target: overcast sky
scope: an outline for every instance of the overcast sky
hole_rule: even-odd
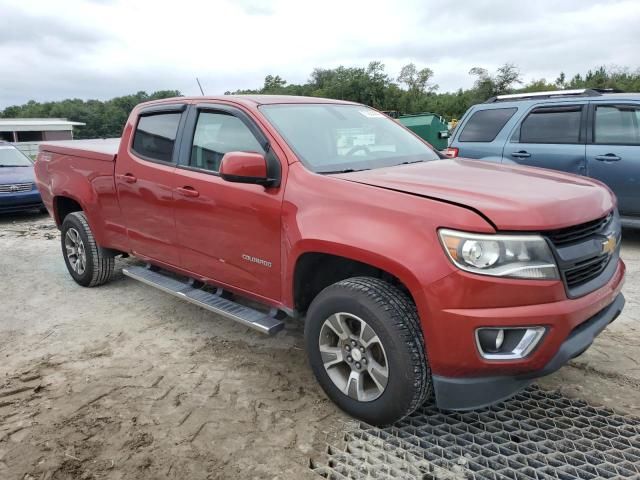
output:
[[[142,90],[177,89],[186,94],[199,94],[195,78],[199,77],[207,94],[221,94],[226,90],[260,87],[266,74],[278,74],[291,83],[305,82],[314,67],[365,66],[370,60],[381,60],[394,78],[402,65],[411,62],[432,68],[442,92],[472,85],[468,72],[474,65],[492,69],[508,61],[519,66],[526,80],[541,78],[554,79],[562,69],[569,76],[601,65],[640,68],[640,1],[545,0],[511,1],[466,0],[446,1],[420,0],[315,0],[202,0],[94,0],[18,1],[0,0],[0,108],[34,99],[40,101],[70,98],[109,98]]]

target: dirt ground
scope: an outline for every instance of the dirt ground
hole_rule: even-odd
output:
[[[322,393],[305,361],[301,325],[291,320],[284,331],[270,338],[122,276],[119,266],[113,283],[91,290],[77,286],[67,273],[60,252],[58,232],[48,217],[37,214],[0,217],[0,479],[118,479],[317,478],[309,469],[309,460],[324,452],[329,437],[353,424]],[[538,383],[544,388],[559,388],[564,394],[608,406],[623,413],[640,414],[640,232],[628,232],[624,235],[622,255],[629,269],[624,291],[628,301],[624,313],[598,339],[591,349],[559,372]]]

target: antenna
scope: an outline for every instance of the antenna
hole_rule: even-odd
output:
[[[199,80],[197,76],[196,79],[196,80],[202,95],[203,96],[205,95],[203,89]]]

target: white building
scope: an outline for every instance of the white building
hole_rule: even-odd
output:
[[[0,118],[0,140],[11,142],[33,142],[51,140],[69,140],[73,138],[73,126],[84,126],[85,123],[69,121],[63,118],[48,118],[44,119],[34,118]]]
[[[37,148],[38,142],[56,140],[69,140],[73,139],[73,126],[84,126],[85,123],[69,121],[63,118],[0,118],[0,141],[16,142],[18,148],[28,155],[33,156],[37,153]]]

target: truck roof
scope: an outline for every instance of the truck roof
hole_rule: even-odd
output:
[[[212,101],[229,101],[252,107],[259,105],[276,104],[358,104],[348,101],[313,97],[278,95],[223,95],[219,96],[193,96],[168,98],[141,103],[136,107],[181,102],[194,103]],[[41,142],[40,146],[41,151],[53,152],[65,155],[80,156],[105,161],[114,161],[119,148],[120,138],[104,139]]]
[[[317,97],[282,95],[257,95],[229,95],[207,96],[195,96],[175,97],[145,102],[139,105],[149,105],[166,103],[170,103],[178,101],[186,101],[191,103],[200,101],[204,102],[209,101],[230,101],[250,106],[274,104],[309,104],[313,103],[342,104],[358,104],[350,101]]]

